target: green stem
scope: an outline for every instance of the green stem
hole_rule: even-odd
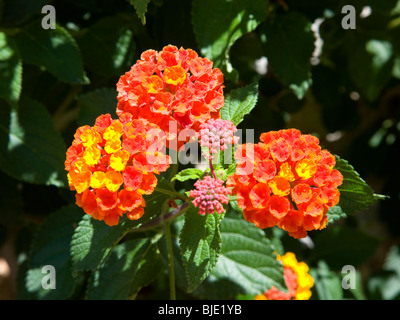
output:
[[[165,229],[165,234],[167,243],[168,259],[169,275],[170,295],[170,299],[172,300],[176,300],[175,283],[174,265],[173,260],[173,255],[172,240],[170,228],[170,221],[165,221],[164,227]]]
[[[170,287],[170,300],[176,300],[175,276],[173,259],[174,259],[172,243],[171,228],[170,229],[171,221],[180,215],[184,213],[188,205],[188,197],[175,191],[173,191],[158,187],[156,187],[155,190],[173,197],[184,200],[185,202],[175,210],[170,213],[169,214],[164,203],[163,212],[161,216],[161,220],[164,225],[164,230],[167,244],[168,260],[169,285]],[[175,176],[178,171],[179,163],[171,165],[169,181]],[[174,187],[174,182],[171,182],[171,186]]]
[[[157,228],[162,226],[168,221],[170,222],[178,217],[183,214],[186,210],[189,204],[188,202],[184,202],[184,203],[180,205],[175,209],[160,216],[150,221],[138,228],[130,230],[129,232],[141,232]]]
[[[214,178],[215,179],[216,179],[216,175],[214,169],[212,161],[212,159],[210,159],[209,162],[209,166],[212,174]]]

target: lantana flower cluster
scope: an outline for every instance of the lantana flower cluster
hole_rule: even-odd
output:
[[[236,126],[229,120],[215,119],[211,119],[206,122],[200,125],[200,130],[197,134],[197,137],[202,148],[204,148],[208,152],[203,152],[204,156],[209,159],[213,159],[213,156],[221,151],[227,150],[228,146],[237,144],[239,140],[239,137],[234,135],[237,130]]]
[[[213,178],[210,176],[205,176],[203,180],[198,180],[194,185],[196,189],[190,191],[190,197],[194,198],[193,202],[194,206],[199,208],[199,213],[203,215],[208,214],[213,214],[214,212],[223,213],[225,210],[222,203],[228,204],[229,200],[228,196],[231,192],[231,189],[224,186],[224,180],[217,178]]]
[[[154,124],[142,119],[134,119],[126,115],[117,120],[113,120],[109,114],[98,116],[93,127],[86,125],[77,129],[72,144],[67,151],[67,155],[64,168],[68,171],[68,182],[71,190],[76,190],[76,203],[88,214],[98,220],[103,220],[106,224],[111,226],[117,224],[121,216],[126,213],[129,219],[136,220],[143,216],[145,204],[144,195],[152,193],[157,183],[156,175],[168,169],[171,158],[160,151],[163,147],[162,131]]]
[[[303,134],[298,130],[293,129],[263,133],[260,137],[261,142],[257,144],[244,144],[238,147],[235,153],[235,157],[238,162],[234,175],[228,177],[227,185],[234,188],[232,193],[236,195],[238,206],[243,209],[244,218],[248,221],[263,229],[277,225],[288,232],[295,238],[302,238],[307,235],[307,231],[323,229],[327,222],[327,213],[330,207],[334,206],[338,203],[340,194],[337,187],[341,185],[343,178],[339,171],[335,169],[335,157],[326,150],[322,150],[316,137]]]
[[[132,67],[130,71],[121,76],[117,84],[118,97],[117,115],[129,113],[135,118],[144,119],[156,124],[167,134],[168,147],[179,149],[189,138],[179,138],[179,133],[185,129],[191,129],[197,132],[201,124],[210,119],[219,118],[219,109],[224,105],[223,86],[223,73],[217,68],[213,68],[213,64],[209,59],[200,57],[191,49],[179,49],[175,46],[169,45],[159,52],[152,50],[148,50],[142,53],[141,58]]]
[[[288,291],[284,292],[281,291],[274,286],[262,294],[256,296],[254,300],[308,300],[311,296],[311,289],[314,284],[314,280],[309,273],[309,268],[307,264],[303,262],[298,262],[295,254],[291,252],[288,252],[282,256],[278,255],[277,260],[281,261],[284,268],[284,278]]]

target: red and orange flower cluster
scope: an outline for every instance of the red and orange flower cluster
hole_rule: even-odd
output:
[[[312,294],[311,289],[314,284],[314,280],[309,273],[309,268],[307,264],[303,262],[298,262],[295,254],[291,252],[288,252],[282,256],[278,255],[277,260],[281,261],[284,269],[284,279],[288,290],[285,292],[281,291],[275,286],[268,290],[262,294],[256,296],[254,300],[309,300]]]
[[[236,196],[239,207],[243,209],[245,219],[261,228],[272,227],[276,225],[287,231],[295,238],[302,238],[306,236],[308,231],[325,228],[327,220],[327,210],[338,203],[340,194],[337,187],[341,185],[343,177],[338,170],[334,169],[335,163],[335,157],[326,150],[322,150],[316,137],[301,134],[300,130],[291,129],[263,133],[260,137],[261,142],[257,144],[243,144],[236,150],[235,157],[238,161],[235,174],[229,177],[227,185],[233,188],[233,192]]]
[[[110,226],[117,224],[121,216],[126,212],[128,219],[137,220],[144,214],[145,201],[143,195],[152,193],[157,183],[157,179],[155,175],[167,170],[171,159],[160,151],[163,147],[162,131],[157,126],[142,119],[134,119],[130,116],[126,115],[117,120],[112,120],[110,114],[98,116],[93,127],[86,125],[81,127],[76,131],[72,145],[67,151],[65,167],[68,172],[68,180],[71,190],[76,190],[76,203],[88,214],[98,220],[102,220]]]
[[[201,124],[212,118],[219,118],[219,109],[224,105],[223,86],[223,73],[217,68],[213,68],[213,64],[209,59],[199,57],[196,52],[190,49],[183,49],[171,45],[164,47],[162,51],[148,50],[141,54],[141,58],[131,69],[120,78],[117,84],[118,98],[117,115],[129,113],[135,118],[144,119],[159,126],[167,135],[168,147],[178,149],[186,142],[187,138],[179,138],[179,133],[185,129],[191,129],[197,132]]]

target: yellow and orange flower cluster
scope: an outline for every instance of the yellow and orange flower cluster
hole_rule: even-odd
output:
[[[283,292],[279,290],[274,286],[263,294],[257,295],[254,300],[306,300],[310,299],[311,295],[311,289],[314,284],[314,280],[308,272],[309,268],[307,264],[303,262],[298,262],[296,257],[293,252],[288,252],[282,256],[278,256],[277,259],[281,261],[284,268],[284,277],[288,292]]]
[[[130,116],[124,116],[117,120],[112,120],[110,114],[98,116],[93,127],[86,125],[77,129],[73,142],[67,152],[65,168],[68,172],[68,181],[71,190],[76,190],[76,203],[87,213],[111,226],[117,224],[121,216],[126,213],[128,218],[134,220],[138,219],[143,215],[145,203],[143,195],[152,193],[157,183],[157,179],[155,175],[168,169],[170,162],[170,158],[161,152],[164,143],[163,138],[163,132],[154,124],[142,119],[134,119]]]
[[[233,188],[233,192],[236,196],[239,207],[243,209],[244,218],[248,221],[263,229],[277,225],[288,232],[295,238],[302,238],[307,235],[307,231],[323,229],[326,225],[327,219],[326,214],[330,207],[334,206],[338,203],[340,194],[337,187],[341,185],[343,177],[339,171],[335,169],[335,157],[326,150],[322,150],[316,137],[302,134],[299,130],[292,129],[263,133],[260,137],[261,142],[257,144],[244,144],[238,147],[235,154],[237,165],[235,174],[228,178],[227,185]]]
[[[213,64],[209,59],[199,57],[196,52],[190,49],[179,49],[174,45],[165,46],[162,51],[148,50],[142,53],[141,58],[132,67],[130,71],[121,76],[117,84],[118,98],[117,114],[121,115],[126,113],[130,114],[135,118],[146,119],[150,122],[158,125],[167,135],[168,147],[179,149],[186,141],[188,137],[179,138],[179,133],[185,129],[191,129],[197,132],[201,124],[212,118],[219,118],[219,109],[224,105],[223,88],[223,73],[217,68],[213,68]]]

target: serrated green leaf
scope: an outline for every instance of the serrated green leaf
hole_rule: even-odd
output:
[[[147,11],[147,7],[150,2],[150,0],[130,0],[130,2],[134,7],[138,16],[144,26],[146,22],[146,18],[145,15]]]
[[[68,83],[81,84],[87,84],[89,81],[84,72],[81,55],[78,47],[73,37],[68,33],[69,32],[58,24],[55,29],[43,29],[40,20],[36,20],[22,27],[19,32],[15,35],[14,39],[19,49],[19,51],[24,62],[43,67],[61,81]]]
[[[109,113],[114,120],[116,117],[117,93],[115,89],[109,88],[103,88],[90,92],[86,93],[82,95],[78,98],[78,102],[79,112],[77,121],[79,126],[88,125],[94,125],[96,119],[99,115]]]
[[[221,244],[221,239],[219,231],[219,224],[224,216],[217,213],[212,214],[200,215],[197,210],[192,204],[185,213],[185,222],[180,234],[180,245],[182,260],[186,273],[188,285],[188,292],[194,291],[210,273],[217,262]]]
[[[311,29],[311,22],[304,16],[296,12],[290,12],[283,15],[277,15],[276,19],[268,21],[262,30],[266,36],[266,54],[270,65],[273,71],[283,83],[290,87],[299,99],[302,99],[312,82],[311,73],[311,65],[310,60],[313,55],[315,38]]]
[[[230,73],[229,55],[229,51],[232,45],[244,34],[253,31],[266,17],[268,2],[263,0],[248,1],[236,0],[229,1],[223,0],[194,0],[192,10],[192,18],[193,26],[197,41],[203,55],[213,61],[216,67],[226,67]]]
[[[155,191],[151,195],[145,196],[146,203],[145,212],[142,218],[134,221],[130,220],[125,216],[121,218],[118,225],[110,227],[102,221],[93,219],[88,215],[84,216],[76,229],[71,242],[71,253],[73,261],[73,265],[75,272],[87,270],[92,270],[96,269],[107,260],[112,250],[125,235],[131,230],[140,226],[159,214],[162,206],[169,197],[166,194]],[[166,189],[173,191],[172,186],[161,178],[157,184]]]
[[[0,97],[4,98],[8,103],[15,106],[20,96],[22,85],[22,62],[17,48],[13,40],[4,33],[0,31]]]
[[[17,179],[31,183],[51,185],[62,187],[67,185],[66,173],[64,166],[66,148],[61,136],[55,129],[49,114],[43,105],[27,97],[21,97],[18,110],[12,109],[8,106],[0,106],[0,169]]]
[[[340,157],[336,156],[336,162],[335,169],[339,170],[343,176],[343,181],[342,185],[337,188],[340,192],[340,196],[339,205],[345,213],[352,214],[356,212],[364,209],[368,207],[376,201],[373,190],[371,188],[360,176],[348,162]]]
[[[78,207],[74,205],[69,205],[53,213],[47,218],[34,238],[29,254],[28,267],[25,285],[29,298],[40,299],[67,299],[71,297],[75,289],[80,283],[80,278],[73,277],[71,268],[72,264],[69,250],[72,236],[74,232],[75,225],[79,220],[82,214],[82,210]],[[48,273],[42,273],[42,267],[48,265],[55,267],[55,279],[56,289],[44,289],[42,285],[42,280]]]
[[[181,181],[181,182],[192,179],[196,180],[197,179],[201,179],[204,173],[203,171],[197,168],[187,168],[189,169],[185,169],[176,174],[171,180],[171,182],[175,180]]]
[[[220,110],[220,114],[222,119],[232,121],[237,127],[243,119],[246,114],[250,113],[255,106],[257,102],[258,98],[258,83],[254,83],[244,87],[233,90],[225,97],[225,101],[224,105]]]
[[[133,59],[136,53],[136,45],[133,37],[133,33],[130,27],[130,21],[122,15],[107,16],[101,19],[83,31],[83,36],[77,39],[83,58],[85,66],[92,72],[107,78],[119,76],[129,69],[133,63]]]
[[[86,295],[87,299],[97,299],[95,300],[109,299],[118,300],[123,299],[127,299],[135,295],[142,286],[146,285],[154,279],[162,269],[161,259],[157,251],[156,245],[152,243],[151,239],[138,239],[128,241],[116,246],[112,251],[110,257],[104,265],[93,273],[89,282],[87,293]]]
[[[276,259],[275,249],[270,240],[267,239],[263,231],[253,225],[242,219],[236,219],[225,217],[221,224],[220,228],[222,240],[221,252],[217,263],[207,280],[193,293],[201,298],[214,299],[227,299],[237,296],[238,294],[251,295],[255,296],[268,290],[274,285],[278,288],[284,291],[286,287],[284,283],[282,265]]]

